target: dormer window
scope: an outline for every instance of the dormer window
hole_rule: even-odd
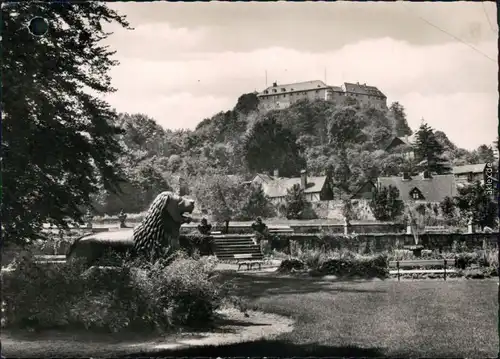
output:
[[[286,89],[284,88],[280,89],[283,91],[281,92],[286,92]]]
[[[411,199],[416,200],[423,200],[424,198],[424,197],[418,188],[417,189],[416,187],[412,189],[409,194]]]
[[[277,92],[276,89],[273,89],[273,92],[276,93]]]

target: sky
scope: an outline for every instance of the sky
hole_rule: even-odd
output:
[[[213,2],[207,3],[157,2],[130,2],[108,4],[127,18],[134,30],[128,30],[109,24],[106,29],[115,32],[105,42],[118,53],[114,56],[121,63],[112,70],[112,82],[117,91],[105,98],[120,112],[145,113],[167,129],[194,128],[199,122],[219,112],[232,109],[241,94],[262,90],[268,85],[320,79],[338,87],[344,82],[359,82],[378,87],[388,97],[388,104],[397,101],[405,107],[410,127],[415,131],[420,126],[422,118],[434,129],[444,131],[453,142],[463,148],[472,149],[484,143],[490,145],[497,136],[498,116],[498,64],[496,7],[494,2],[455,2],[411,3],[387,2],[242,3]]]

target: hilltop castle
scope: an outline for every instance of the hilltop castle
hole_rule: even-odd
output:
[[[319,80],[301,82],[282,85],[275,83],[257,95],[260,101],[262,108],[267,110],[278,109],[283,109],[298,101],[306,99],[311,100],[321,99],[333,101],[340,104],[348,97],[356,99],[362,105],[370,105],[382,110],[387,109],[387,98],[377,87],[356,83],[345,83],[340,87],[334,86],[330,86]]]

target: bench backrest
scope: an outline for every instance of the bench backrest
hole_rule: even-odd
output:
[[[253,257],[253,255],[251,254],[234,254],[234,258],[237,259],[248,259]]]
[[[444,266],[445,259],[432,259],[430,260],[407,260],[399,261],[399,267],[407,267],[428,266]],[[455,265],[455,259],[453,258],[451,259],[446,259],[446,265],[451,265],[449,266]],[[398,261],[390,261],[389,264],[390,267],[397,267],[398,265]]]
[[[34,255],[34,257],[36,260],[40,260],[55,261],[66,260],[66,255]]]

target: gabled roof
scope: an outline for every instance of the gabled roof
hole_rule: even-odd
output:
[[[453,172],[455,175],[459,174],[476,173],[476,174],[485,172],[484,171],[486,166],[486,162],[482,164],[475,164],[469,165],[457,166],[453,167]]]
[[[330,86],[326,85],[323,81],[317,80],[312,81],[300,82],[289,84],[277,84],[277,86],[271,86],[267,88],[257,96],[264,96],[284,93],[291,92],[306,91],[330,88]],[[273,92],[274,89],[277,92]]]
[[[295,184],[301,185],[301,177],[289,178],[279,178],[273,177],[266,175],[258,174],[256,177],[258,176],[262,178],[265,176],[272,179],[263,184],[263,189],[267,196],[271,197],[269,198],[283,197],[287,195],[287,190],[291,189]],[[320,193],[327,180],[327,176],[312,177],[308,176],[307,179],[307,187],[304,192],[307,193]]]
[[[369,86],[365,84],[353,83],[346,83],[348,82],[344,83],[345,89],[346,92],[355,93],[365,95],[384,97],[385,98],[386,97],[377,87],[373,86]]]
[[[422,176],[415,176],[408,180],[403,180],[401,176],[385,177],[380,177],[378,180],[379,185],[387,187],[391,185],[397,188],[400,193],[400,199],[404,201],[411,200],[410,191],[416,187],[422,194],[427,202],[441,202],[446,196],[453,197],[457,195],[457,189],[454,176],[455,175],[449,174],[447,175],[434,175],[429,179],[423,179]]]
[[[272,182],[275,178],[269,175],[265,174],[260,174],[260,173],[256,175],[256,177],[260,177],[261,178],[263,182],[267,183]],[[254,179],[255,181],[255,178]]]
[[[393,137],[392,139],[388,141],[386,146],[385,147],[386,150],[397,147],[397,146],[402,145],[412,146],[412,145],[409,139],[405,137]]]

